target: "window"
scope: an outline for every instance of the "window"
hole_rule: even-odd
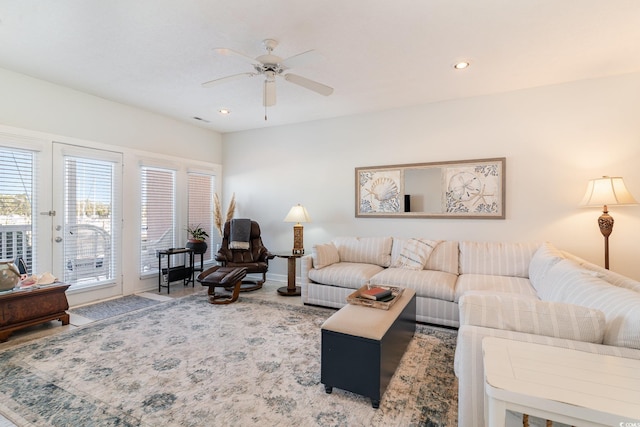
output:
[[[203,228],[210,237],[214,236],[213,231],[213,201],[215,185],[215,176],[206,174],[189,172],[188,175],[188,226],[192,227],[199,226]],[[209,239],[209,246],[206,252],[203,256],[204,261],[208,261],[212,260],[214,252],[211,248],[211,240]]]
[[[35,179],[34,175],[36,156],[34,152],[12,148],[0,147],[0,170],[2,174],[0,181],[0,259],[14,259],[19,256],[23,257],[27,265],[29,272],[34,272],[36,261],[35,244],[34,239],[36,235],[36,207],[34,202],[35,198]]]
[[[155,251],[174,247],[175,239],[174,233],[176,220],[175,209],[175,202],[176,196],[175,185],[176,175],[175,171],[167,169],[142,166],[141,171],[141,253],[140,274],[158,273],[158,259]]]

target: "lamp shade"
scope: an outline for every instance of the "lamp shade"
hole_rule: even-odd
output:
[[[287,215],[283,221],[284,222],[291,222],[298,223],[311,222],[310,216],[305,208],[299,204],[292,207]]]
[[[622,178],[623,177],[612,177],[604,176],[601,178],[589,180],[586,192],[581,203],[582,206],[624,205],[633,205],[638,203],[627,189]]]

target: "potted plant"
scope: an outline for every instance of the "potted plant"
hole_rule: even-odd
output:
[[[204,254],[207,250],[208,246],[206,242],[206,238],[209,237],[208,233],[199,224],[195,227],[191,226],[187,227],[187,230],[189,237],[186,247],[192,249],[195,254]]]

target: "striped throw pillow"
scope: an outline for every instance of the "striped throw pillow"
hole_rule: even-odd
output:
[[[429,257],[436,247],[441,242],[420,238],[411,238],[404,244],[403,248],[395,262],[392,266],[396,268],[403,268],[413,270],[423,270]]]

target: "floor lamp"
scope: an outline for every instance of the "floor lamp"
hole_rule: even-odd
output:
[[[608,238],[612,231],[614,223],[614,219],[608,214],[608,206],[619,205],[637,205],[636,201],[626,188],[622,177],[613,177],[603,176],[602,178],[594,179],[589,181],[585,195],[581,203],[582,206],[603,206],[603,213],[598,219],[598,224],[601,232],[605,240],[605,268],[609,270],[609,249]]]

